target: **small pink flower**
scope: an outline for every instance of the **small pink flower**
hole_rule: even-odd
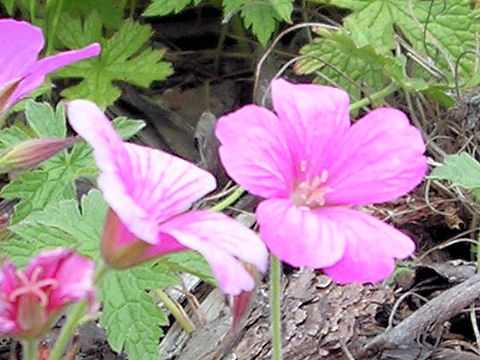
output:
[[[191,249],[200,252],[209,263],[223,291],[236,296],[243,290],[252,290],[255,284],[254,280],[238,259],[254,264],[261,272],[266,270],[268,258],[266,247],[254,232],[221,213],[202,210],[186,211],[194,202],[216,188],[216,180],[211,174],[182,159],[158,150],[130,143],[123,142],[108,120],[95,104],[82,100],[76,100],[69,103],[67,107],[70,125],[94,148],[94,156],[101,173],[98,179],[98,185],[111,208],[107,216],[102,244],[102,253],[107,263],[114,268],[125,268],[168,253]]]
[[[10,261],[5,260],[0,271],[0,334],[22,338],[37,338],[43,335],[52,325],[62,310],[70,303],[86,299],[92,300],[96,291],[93,286],[94,276],[94,266],[93,261],[75,254],[72,250],[64,249],[40,252],[29,264],[25,270],[18,270]]]
[[[396,109],[382,108],[374,110],[351,126],[349,115],[349,99],[347,93],[337,88],[308,84],[292,84],[284,80],[275,80],[272,84],[272,97],[275,113],[255,105],[249,105],[219,119],[216,134],[221,143],[220,156],[226,170],[233,179],[251,193],[266,199],[257,206],[256,213],[262,238],[277,257],[293,266],[302,267],[321,268],[338,283],[379,281],[389,276],[394,268],[394,259],[407,257],[413,253],[415,246],[411,239],[392,227],[369,215],[349,208],[350,206],[372,204],[393,200],[407,193],[420,183],[426,171],[425,146],[419,131],[410,125],[405,114]]]
[[[95,43],[79,50],[66,51],[56,55],[47,57],[40,60],[37,59],[40,52],[44,46],[44,39],[40,28],[33,26],[27,22],[10,19],[0,19],[0,118],[5,115],[7,110],[24,96],[32,91],[42,84],[46,75],[62,67],[74,62],[87,58],[98,55],[100,51],[100,45]]]

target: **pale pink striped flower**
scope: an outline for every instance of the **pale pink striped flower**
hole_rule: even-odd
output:
[[[374,282],[388,277],[394,269],[394,259],[407,257],[413,253],[415,246],[411,239],[396,229],[369,215],[351,208],[352,206],[379,203],[395,199],[407,193],[420,183],[426,171],[425,146],[419,131],[411,125],[405,114],[396,109],[384,108],[373,110],[354,124],[350,124],[348,94],[340,89],[310,84],[293,84],[283,80],[274,80],[272,86],[273,112],[255,105],[248,105],[219,119],[216,134],[221,143],[220,156],[227,173],[239,184],[253,194],[265,199],[257,206],[256,213],[262,238],[273,253],[283,261],[297,267],[321,268],[338,283],[361,282]]]
[[[102,254],[107,263],[114,268],[125,268],[168,253],[192,249],[201,253],[209,263],[223,291],[233,295],[239,294],[243,290],[248,291],[254,289],[255,281],[238,259],[255,265],[261,272],[266,270],[268,258],[266,247],[254,232],[223,214],[204,210],[196,210],[186,211],[194,202],[216,188],[216,181],[212,175],[189,162],[156,149],[129,143],[123,142],[106,117],[95,104],[84,100],[74,100],[67,105],[69,122],[76,131],[93,147],[95,160],[101,172],[98,181],[98,185],[111,208],[107,216],[102,243]]]

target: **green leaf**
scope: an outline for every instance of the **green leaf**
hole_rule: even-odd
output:
[[[252,33],[257,37],[261,44],[265,45],[275,31],[278,20],[283,19],[284,21],[291,22],[291,15],[293,8],[293,0],[266,0],[262,1],[254,0],[225,0],[223,3],[225,18],[229,19],[239,11],[243,20],[244,24],[246,28],[251,28]]]
[[[196,276],[205,281],[212,284],[216,284],[216,281],[213,275],[210,267],[206,260],[199,253],[191,251],[186,251],[184,252],[179,252],[164,256],[158,259],[156,263],[160,268],[165,268],[174,271],[186,272]]]
[[[453,84],[455,61],[464,51],[474,49],[476,44],[475,35],[480,29],[477,19],[480,10],[470,10],[469,0],[460,0],[445,2],[435,2],[419,0],[410,0],[407,5],[404,0],[332,0],[329,4],[353,10],[351,14],[344,19],[344,28],[337,32],[319,31],[320,36],[302,49],[301,54],[308,56],[296,65],[296,70],[300,73],[317,73],[316,81],[342,87],[348,91],[355,100],[385,87],[393,79],[408,91],[423,91],[445,104],[451,104],[449,97],[439,86],[440,82],[447,88]],[[436,69],[438,76],[434,77],[415,61],[408,60],[408,76],[405,70],[407,63],[406,58],[394,53],[397,46],[395,36],[403,37],[411,45],[415,56]],[[460,77],[469,80],[474,72],[475,58],[472,54],[468,54],[460,60]],[[371,50],[378,56],[383,57],[383,65],[374,58],[370,62],[366,56]],[[430,4],[432,7],[429,15]]]
[[[464,51],[475,49],[476,39],[476,34],[479,30],[478,13],[479,9],[471,10],[469,0],[460,0],[441,2],[435,2],[419,0],[412,0],[407,4],[402,0],[332,0],[330,4],[355,11],[345,19],[345,28],[351,32],[352,39],[357,42],[361,39],[366,39],[375,47],[381,49],[395,49],[394,30],[395,26],[417,52],[429,57],[438,66],[442,69],[449,78],[453,79],[453,65],[457,59]],[[475,57],[466,55],[460,63],[460,69],[461,75],[468,79],[473,72]],[[429,21],[426,26],[427,17]],[[430,14],[429,9],[432,4]]]
[[[168,324],[168,319],[160,308],[155,304],[153,299],[145,290],[145,282],[149,285],[160,284],[162,276],[155,272],[147,271],[145,265],[128,270],[109,272],[101,283],[100,296],[103,303],[103,308],[100,323],[106,330],[110,346],[117,352],[125,351],[130,360],[159,360],[158,341],[164,335],[160,327]]]
[[[263,4],[258,4],[258,1],[247,1],[241,13],[244,24],[246,28],[251,28],[252,33],[256,36],[261,44],[265,45],[268,41],[275,30],[277,21],[279,17],[275,11],[272,11],[272,5],[266,2]]]
[[[81,98],[92,100],[102,107],[112,104],[121,94],[120,89],[111,83],[118,80],[142,87],[148,87],[155,80],[163,80],[173,72],[169,63],[160,60],[165,52],[144,47],[152,35],[152,31],[148,25],[143,25],[129,20],[124,22],[118,32],[108,39],[100,37],[99,20],[98,15],[92,14],[90,19],[82,25],[79,19],[69,19],[60,29],[58,33],[59,39],[70,47],[80,47],[85,45],[85,37],[91,41],[95,40],[101,42],[102,50],[100,56],[69,65],[55,72],[53,76],[68,78],[84,78],[81,82],[77,85],[62,91],[62,95],[68,99]]]
[[[301,51],[302,55],[309,56],[294,65],[297,73],[308,74],[320,70],[323,77],[317,77],[318,81],[342,88],[348,91],[353,99],[359,100],[364,93],[368,94],[379,90],[384,87],[391,81],[387,75],[387,71],[396,77],[403,72],[400,65],[391,54],[380,54],[370,43],[360,46],[355,43],[345,31],[329,31],[321,29],[318,33],[322,36],[317,38],[310,44],[305,46]]]
[[[432,179],[439,179],[451,181],[455,185],[462,187],[469,190],[480,189],[480,163],[468,154],[466,153],[462,153],[457,155],[450,155],[445,158],[444,164],[434,169],[429,177]]]
[[[104,220],[108,206],[103,199],[101,193],[97,190],[92,190],[81,198],[81,211],[77,201],[73,199],[61,201],[54,205],[50,205],[41,211],[31,215],[26,219],[10,227],[10,229],[16,236],[3,244],[2,249],[15,263],[25,265],[32,256],[39,251],[47,248],[64,247],[75,248],[80,254],[93,258],[99,258],[99,242],[103,228]]]
[[[50,137],[62,139],[66,137],[65,108],[62,103],[58,104],[55,111],[53,109],[48,103],[39,103],[32,100],[29,100],[26,105],[26,118],[29,124],[39,137]]]
[[[118,117],[113,120],[113,126],[124,140],[130,139],[132,137],[145,127],[146,123],[142,120],[137,120],[129,119],[125,117]]]
[[[202,0],[152,0],[151,4],[147,8],[142,15],[145,16],[162,16],[167,15],[173,13],[177,14],[193,3],[194,5],[198,5]]]
[[[108,29],[118,29],[123,21],[123,15],[122,10],[119,5],[120,2],[116,0],[104,0],[100,1],[96,0],[84,0],[80,1],[65,1],[62,10],[62,16],[67,16],[75,18],[83,17],[88,19],[93,10],[98,13],[101,23]]]
[[[0,130],[0,152],[5,150],[9,147],[14,145],[22,141],[27,140],[32,138],[32,134],[23,124],[19,122],[15,122],[11,127]]]
[[[292,0],[269,0],[275,10],[280,17],[285,21],[289,23],[291,23],[291,14],[293,10],[293,5]]]

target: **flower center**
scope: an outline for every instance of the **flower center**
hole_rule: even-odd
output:
[[[325,205],[325,200],[324,195],[333,190],[329,187],[325,185],[328,178],[328,174],[327,170],[323,170],[320,176],[316,176],[310,180],[306,180],[298,184],[292,193],[291,198],[295,205],[296,205],[300,208],[305,209],[319,208]]]
[[[17,298],[22,297],[28,295],[32,295],[37,298],[40,302],[42,306],[47,306],[48,302],[47,287],[54,288],[58,287],[58,283],[54,278],[38,280],[40,276],[44,269],[40,267],[35,267],[29,279],[22,270],[16,270],[15,274],[19,282],[19,286],[10,294],[9,299],[10,302],[14,302]]]

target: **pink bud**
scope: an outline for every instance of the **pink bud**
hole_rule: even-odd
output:
[[[64,139],[46,138],[35,139],[23,141],[12,146],[5,150],[0,156],[0,172],[8,172],[14,170],[22,170],[30,168],[39,164],[55,155],[62,150],[79,141],[78,137]]]

